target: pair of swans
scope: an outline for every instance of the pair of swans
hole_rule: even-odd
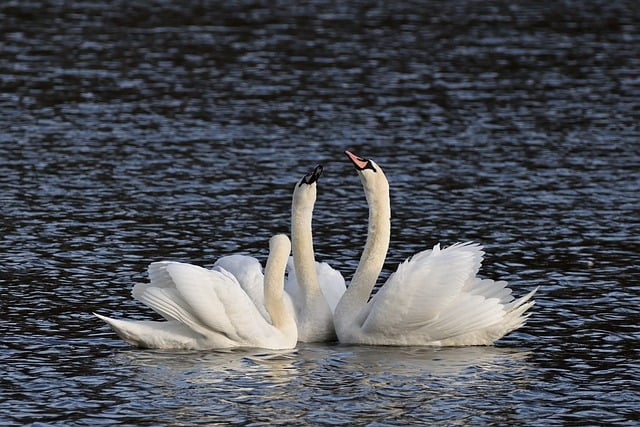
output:
[[[195,349],[218,349],[238,347],[257,347],[271,349],[289,349],[295,347],[297,341],[310,342],[334,341],[336,337],[332,313],[346,288],[343,276],[327,264],[315,262],[312,237],[312,215],[317,193],[316,183],[323,170],[320,165],[299,180],[294,189],[292,200],[291,225],[292,243],[286,235],[276,235],[270,239],[268,260],[263,274],[261,264],[254,256],[234,255],[219,258],[211,270],[189,264],[164,261],[150,264],[148,271],[150,282],[133,286],[132,296],[162,316],[164,321],[119,320],[96,314],[101,319],[109,324],[121,338],[133,345],[146,348]],[[293,258],[288,257],[293,249]],[[285,281],[285,270],[289,275]]]
[[[199,349],[242,347],[259,347],[271,349],[292,349],[297,341],[316,342],[338,340],[343,343],[379,345],[422,345],[447,346],[489,345],[509,332],[522,326],[529,315],[524,313],[535,303],[531,299],[537,288],[517,300],[512,297],[506,282],[476,278],[484,254],[480,245],[470,243],[456,244],[444,249],[437,245],[404,261],[372,298],[371,293],[382,269],[390,241],[390,203],[388,182],[381,168],[372,160],[361,158],[347,151],[347,155],[359,174],[369,207],[369,219],[367,240],[358,266],[347,289],[341,275],[326,264],[315,263],[310,222],[316,195],[316,182],[322,170],[320,166],[297,182],[293,196],[291,226],[292,243],[285,235],[276,235],[270,241],[270,251],[263,277],[259,262],[251,257],[234,255],[220,259],[212,270],[175,262],[152,263],[149,269],[150,283],[136,285],[132,292],[134,297],[163,316],[165,322],[118,320],[96,315],[111,325],[123,340],[141,347]],[[294,260],[287,260],[291,246]],[[287,261],[290,273],[285,281]]]

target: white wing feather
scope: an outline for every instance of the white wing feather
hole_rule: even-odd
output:
[[[190,264],[173,263],[167,266],[167,270],[176,285],[180,295],[189,306],[191,314],[204,326],[226,335],[233,340],[243,342],[249,339],[272,333],[273,326],[267,323],[253,302],[242,289],[234,276],[223,270],[209,270]]]
[[[189,307],[180,296],[175,284],[167,270],[167,266],[176,262],[168,261],[152,262],[148,267],[149,283],[138,283],[133,286],[131,293],[133,297],[155,311],[167,320],[176,320],[175,313],[176,310],[188,312]]]
[[[232,274],[266,320],[270,322],[270,317],[264,305],[264,276],[261,264],[257,259],[251,256],[243,255],[230,255],[218,259],[214,265],[214,270],[218,270],[223,269]]]
[[[335,308],[346,289],[346,284],[343,276],[339,271],[331,267],[328,263],[322,262],[316,262],[316,269],[318,277],[318,282],[325,299],[329,306],[333,314]]]
[[[363,321],[362,327],[364,332],[391,330],[414,330],[436,321],[442,312],[457,299],[465,286],[475,275],[479,268],[483,256],[482,248],[476,244],[465,243],[453,245],[443,250],[437,245],[431,250],[420,252],[399,265],[397,271],[391,275],[385,284],[369,302],[368,315]]]
[[[328,263],[315,261],[315,264],[319,287],[326,301],[330,308],[332,313],[346,289],[346,284],[344,278],[340,272],[331,267]],[[300,288],[295,271],[293,257],[290,257],[287,264],[287,278],[285,282],[285,291],[290,296],[293,301],[300,301],[301,297],[300,292]]]

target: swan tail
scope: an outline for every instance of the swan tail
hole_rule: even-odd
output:
[[[92,313],[97,317],[109,325],[120,338],[131,345],[142,348],[161,348],[184,349],[195,349],[199,348],[198,341],[202,338],[176,321],[168,322],[163,322],[140,320],[133,320],[115,319],[95,313]]]
[[[490,345],[507,334],[523,326],[531,313],[524,313],[535,304],[535,300],[530,300],[539,288],[536,288],[524,296],[504,306],[503,309],[507,310],[499,321],[487,327],[470,331],[460,335],[446,339],[441,341],[441,345],[450,346],[483,345]]]

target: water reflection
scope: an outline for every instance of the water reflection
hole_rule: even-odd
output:
[[[528,351],[493,347],[449,348],[445,349],[309,345],[303,345],[294,351],[282,352],[241,351],[209,352],[180,352],[128,350],[119,352],[111,359],[117,370],[126,369],[132,373],[130,381],[141,381],[154,395],[154,399],[178,399],[184,403],[173,416],[178,418],[193,416],[195,412],[209,421],[244,422],[254,415],[258,419],[283,424],[289,422],[335,423],[348,422],[354,418],[372,421],[395,416],[405,420],[419,419],[429,412],[428,407],[447,409],[471,390],[488,387],[487,379],[498,384],[508,380],[514,389],[520,388],[526,377]],[[406,408],[410,407],[417,412],[413,415]],[[198,402],[208,401],[206,408]],[[122,403],[127,408],[132,403]]]
[[[210,373],[217,372],[223,376],[232,371],[242,375],[249,375],[255,372],[272,378],[306,375],[305,368],[321,366],[327,366],[337,369],[378,375],[392,372],[398,375],[413,376],[417,375],[458,376],[468,368],[475,368],[497,372],[507,366],[513,367],[522,364],[526,359],[530,352],[526,350],[492,347],[439,348],[421,347],[349,346],[341,345],[314,345],[301,343],[294,351],[271,351],[246,349],[229,351],[199,352],[186,351],[182,352],[159,350],[133,350],[121,351],[114,356],[113,362],[119,365],[152,370],[159,369],[169,377],[183,375],[187,372],[199,372],[204,378],[211,379]]]

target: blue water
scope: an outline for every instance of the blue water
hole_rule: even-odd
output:
[[[584,2],[367,2],[331,3],[189,2],[7,2],[0,4],[0,248],[1,330],[0,423],[7,425],[355,425],[506,425],[635,425],[640,405],[640,310],[640,128],[640,10],[633,1]],[[291,191],[296,181],[318,163],[324,164],[314,219],[315,255],[351,278],[366,236],[367,207],[357,175],[341,151],[348,149],[377,161],[389,176],[392,198],[392,242],[382,280],[405,258],[438,242],[479,241],[488,252],[480,275],[507,280],[517,297],[540,285],[528,324],[490,347],[441,349],[302,344],[292,351],[181,352],[137,350],[123,342],[90,312],[130,318],[156,318],[129,294],[134,283],[145,281],[148,263],[166,258],[210,267],[219,256],[241,252],[266,260],[268,237],[288,230]]]

